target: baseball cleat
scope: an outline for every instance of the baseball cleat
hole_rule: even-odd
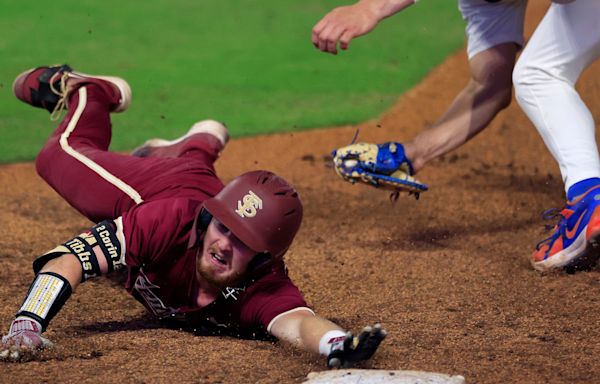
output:
[[[131,155],[139,157],[178,157],[187,150],[193,147],[193,141],[198,140],[209,143],[216,147],[218,154],[222,151],[229,140],[229,135],[226,127],[223,123],[213,120],[204,120],[194,124],[186,134],[174,140],[168,140],[157,138],[148,140],[142,145],[132,151]]]
[[[64,65],[44,66],[35,68],[25,71],[17,76],[12,87],[15,96],[20,100],[35,107],[43,108],[51,112],[52,117],[58,116],[62,110],[67,108],[68,94],[80,85],[93,83],[99,85],[111,98],[111,112],[121,112],[127,109],[131,101],[132,94],[130,86],[124,79],[112,76],[100,76],[81,73],[73,71],[71,67]]]
[[[563,268],[569,273],[592,268],[600,256],[600,186],[594,186],[583,195],[572,201],[567,202],[564,208],[560,211],[554,208],[543,213],[544,219],[560,218],[558,222],[554,227],[552,235],[538,243],[531,259],[532,266],[539,271],[546,271],[554,269]]]

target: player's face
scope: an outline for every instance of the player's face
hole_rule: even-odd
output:
[[[248,265],[256,253],[239,240],[231,231],[217,220],[213,218],[206,231],[203,242],[202,251],[197,260],[197,273],[200,278],[220,288],[235,285],[243,276],[246,271]]]

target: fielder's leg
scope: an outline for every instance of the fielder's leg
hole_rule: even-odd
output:
[[[538,244],[531,258],[534,269],[542,271],[563,267],[568,271],[589,268],[595,264],[600,254],[600,160],[595,139],[595,125],[591,114],[575,89],[575,84],[583,70],[600,56],[600,30],[597,25],[600,15],[600,2],[596,0],[579,0],[566,4],[553,3],[532,37],[517,64],[513,76],[518,102],[536,127],[550,151],[559,164],[568,200],[563,210],[555,215],[559,220],[554,229],[552,235]]]
[[[600,29],[597,24],[600,19],[600,0],[578,0],[571,3],[563,4],[553,3],[537,28],[515,67],[513,78],[518,102],[536,127],[550,151],[559,164],[566,191],[577,182],[587,179],[600,177],[600,162],[595,136],[595,126],[592,115],[575,89],[575,84],[583,70],[600,56]]]

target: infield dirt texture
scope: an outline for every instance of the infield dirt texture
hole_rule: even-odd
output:
[[[562,184],[557,166],[531,124],[514,102],[485,132],[459,150],[431,164],[418,176],[432,188],[417,201],[404,196],[392,207],[385,192],[342,182],[328,166],[330,150],[351,141],[356,126],[232,140],[216,167],[226,181],[249,169],[266,168],[282,175],[298,187],[305,205],[305,221],[287,259],[291,276],[317,312],[353,330],[380,321],[390,333],[375,357],[361,368],[423,370],[464,375],[468,383],[591,383],[600,381],[600,269],[573,275],[561,273],[541,275],[531,269],[527,258],[537,242],[547,236],[539,215],[545,209],[563,204]],[[0,382],[231,383],[298,383],[311,371],[324,370],[324,360],[275,343],[197,336],[161,328],[118,284],[104,279],[83,284],[53,321],[46,335],[58,346],[40,361],[21,364],[0,364]],[[30,264],[34,258],[90,225],[36,176],[33,165],[28,163],[0,167],[1,220],[0,253],[0,325],[5,332],[33,277]],[[402,96],[393,108],[374,121],[361,124],[360,141],[406,140],[438,117],[469,78],[465,54],[461,51],[450,58],[414,89]],[[585,73],[579,85],[582,96],[600,122],[600,67],[597,63]],[[528,35],[541,16],[546,1],[531,1],[528,17]]]

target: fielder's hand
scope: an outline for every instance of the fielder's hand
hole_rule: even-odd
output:
[[[373,30],[381,18],[372,10],[360,3],[352,5],[339,7],[334,9],[323,17],[312,29],[312,41],[314,46],[324,52],[328,52],[332,54],[337,54],[337,47],[339,43],[341,49],[347,50],[352,39],[366,34]]]
[[[405,153],[403,145],[395,142],[388,142],[383,144],[355,143],[333,151],[334,168],[337,174],[347,181],[353,183],[360,182],[378,188],[390,190],[397,193],[406,192],[413,194],[418,198],[419,193],[427,190],[428,186],[420,182],[413,177],[413,168]]]
[[[363,329],[358,336],[354,336],[351,332],[348,332],[345,338],[338,343],[332,344],[330,353],[327,358],[328,367],[333,368],[345,368],[357,362],[366,360],[372,357],[380,344],[387,335],[386,331],[382,329],[381,324],[376,324],[372,327],[368,326]]]
[[[47,339],[41,336],[41,325],[32,319],[25,317],[19,317],[12,322],[10,330],[8,334],[2,337],[0,345],[0,361],[25,361],[34,358],[41,350],[52,347],[53,344]]]

